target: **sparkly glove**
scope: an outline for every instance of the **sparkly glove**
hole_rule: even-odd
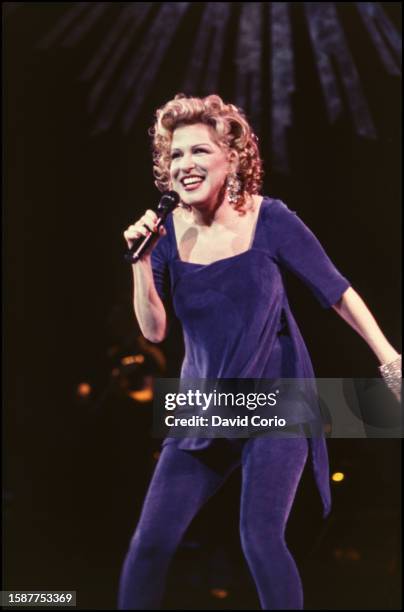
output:
[[[400,402],[401,400],[401,390],[402,368],[402,359],[401,355],[391,362],[380,366],[379,370],[386,384],[391,391]]]

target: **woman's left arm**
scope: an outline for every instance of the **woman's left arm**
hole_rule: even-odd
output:
[[[358,293],[350,286],[343,294],[339,301],[332,308],[364,339],[375,354],[381,365],[392,362],[399,357],[399,353],[394,349],[384,336],[375,319]]]
[[[365,340],[378,359],[380,363],[385,368],[380,370],[388,385],[389,383],[387,374],[394,374],[393,378],[397,379],[401,379],[401,364],[400,355],[392,346],[388,341],[382,332],[373,316],[362,299],[352,287],[349,287],[343,294],[339,301],[333,305],[333,309]],[[399,399],[401,394],[397,394],[389,384],[389,386]],[[395,387],[398,387],[399,380]]]
[[[386,383],[396,397],[400,397],[401,381],[401,357],[384,336],[373,316],[361,298],[351,286],[348,280],[342,276],[328,256],[318,239],[299,217],[296,212],[290,210],[281,200],[273,200],[271,222],[268,226],[270,240],[273,250],[275,260],[297,275],[313,292],[324,308],[332,307],[363,338],[377,357],[381,365],[379,369]]]

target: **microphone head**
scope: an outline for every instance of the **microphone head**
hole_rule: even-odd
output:
[[[173,191],[167,191],[163,193],[158,206],[158,212],[164,212],[167,214],[173,210],[179,204],[180,198],[177,192]]]

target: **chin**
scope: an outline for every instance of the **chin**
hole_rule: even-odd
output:
[[[184,193],[181,197],[181,199],[185,204],[190,205],[196,206],[200,204],[201,205],[202,205],[207,202],[209,198],[201,196],[201,195],[194,193],[196,194],[188,193]]]

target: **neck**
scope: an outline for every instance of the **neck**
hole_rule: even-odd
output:
[[[191,206],[191,212],[193,220],[196,225],[206,226],[210,226],[214,223],[225,225],[236,216],[240,214],[238,211],[234,210],[233,206],[229,201],[227,197],[227,192],[223,195],[219,194],[217,200],[210,205],[204,206],[200,208],[196,206]],[[252,196],[247,199],[247,205],[252,207],[254,201]]]
[[[226,196],[221,202],[214,203],[210,206],[200,208],[192,206],[191,214],[192,214],[195,224],[209,226],[215,223],[219,223],[223,224],[227,220],[234,214],[234,210],[228,201]]]

